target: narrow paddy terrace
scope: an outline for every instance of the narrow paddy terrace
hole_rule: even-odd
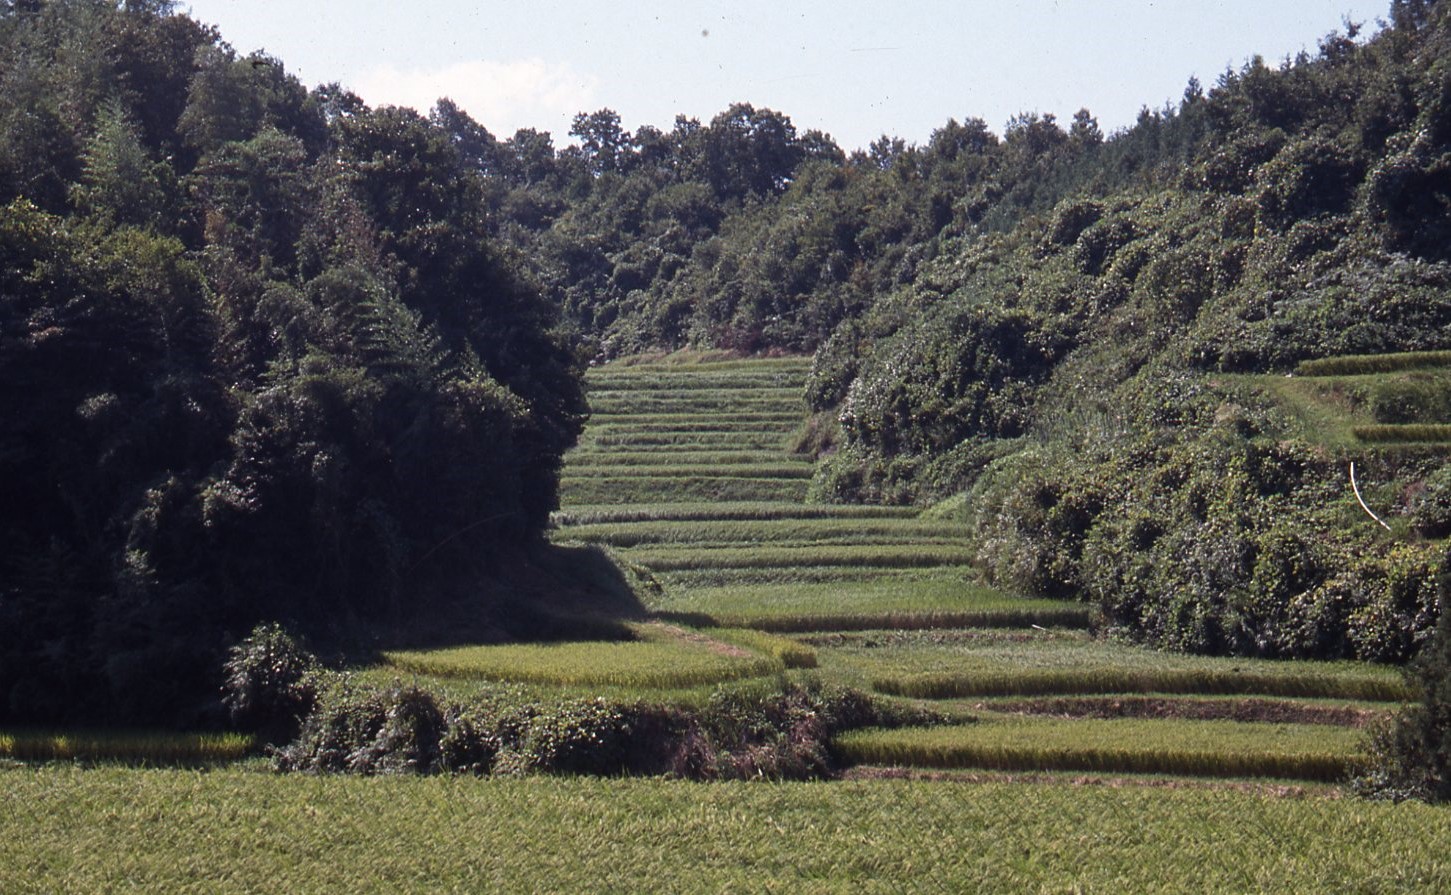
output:
[[[853,761],[923,767],[1138,773],[1210,777],[1278,776],[1312,780],[1340,779],[1364,745],[1363,726],[1410,695],[1396,670],[1356,664],[1229,660],[1161,653],[1093,637],[1091,608],[1080,603],[1022,598],[985,587],[972,567],[973,551],[960,524],[920,516],[918,508],[813,505],[804,502],[813,464],[788,450],[806,415],[801,396],[808,362],[801,358],[690,364],[669,361],[600,367],[589,374],[593,416],[578,448],[566,459],[562,509],[555,515],[557,541],[599,545],[652,582],[647,604],[659,619],[727,637],[749,629],[794,638],[823,678],[939,709],[960,722],[943,727],[859,732],[841,741],[842,754]],[[671,661],[647,655],[640,644],[625,648],[643,661]]]

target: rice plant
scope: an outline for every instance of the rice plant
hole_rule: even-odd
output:
[[[1410,688],[1397,678],[1354,676],[1325,676],[1311,672],[1262,673],[1209,669],[1153,669],[1097,668],[1091,669],[978,671],[965,673],[936,673],[874,678],[872,686],[882,693],[928,699],[1023,695],[1129,693],[1246,694],[1292,697],[1321,697],[1394,702],[1411,698]]]
[[[245,757],[255,747],[251,735],[232,733],[177,733],[143,730],[77,730],[61,731],[13,730],[0,732],[0,757],[21,761],[57,761],[110,762],[155,765],[175,765],[234,761]]]
[[[1300,724],[1248,724],[1229,721],[1206,721],[1122,719],[1104,720],[989,719],[968,725],[848,732],[835,742],[843,758],[851,762],[940,768],[1147,773],[1225,777],[1268,777],[1331,781],[1343,780],[1359,757],[1364,735],[1358,730]]]
[[[0,892],[255,891],[386,893],[415,890],[537,892],[605,891],[1000,892],[1430,892],[1451,890],[1450,812],[1430,806],[1326,798],[1318,788],[1270,786],[1104,786],[1044,774],[1030,787],[979,774],[970,789],[922,780],[874,779],[812,784],[708,786],[673,780],[557,777],[481,780],[464,777],[300,777],[239,768],[206,773],[108,768],[85,770],[61,765],[0,771],[6,807],[0,814]]]
[[[765,478],[688,476],[668,477],[637,476],[561,476],[561,502],[566,505],[635,502],[643,503],[661,501],[699,502],[703,500],[738,501],[798,501],[804,498],[808,482],[801,478]]]
[[[569,528],[568,535],[571,539],[620,547],[635,547],[649,545],[718,545],[743,544],[811,546],[892,545],[961,545],[964,540],[964,529],[956,523],[909,519],[845,519],[824,517],[816,519],[657,521],[576,525]]]
[[[720,568],[751,568],[841,566],[862,566],[896,568],[920,568],[967,564],[971,559],[971,550],[956,546],[887,546],[808,547],[747,547],[704,550],[685,548],[662,548],[638,549],[630,553],[631,559],[656,571],[669,571]]]
[[[1451,351],[1425,351],[1367,355],[1348,355],[1303,361],[1296,367],[1296,374],[1303,376],[1332,376],[1395,372],[1405,370],[1451,367]]]
[[[1360,441],[1370,443],[1431,443],[1438,444],[1451,443],[1451,424],[1401,424],[1397,425],[1370,425],[1353,427],[1353,434]]]
[[[510,644],[490,646],[471,646],[425,651],[392,651],[383,653],[387,665],[396,671],[434,676],[575,686],[605,686],[629,688],[681,688],[782,672],[787,666],[777,647],[766,653],[752,651],[729,641],[659,625],[640,626],[640,640],[623,642],[574,642],[555,644]]]
[[[778,502],[661,503],[578,505],[556,512],[552,518],[556,525],[584,525],[635,522],[673,522],[802,519],[892,519],[912,518],[919,513],[918,508],[862,505],[808,505],[790,501]]]

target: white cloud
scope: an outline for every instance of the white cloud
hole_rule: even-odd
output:
[[[557,146],[566,143],[569,126],[575,113],[591,111],[599,79],[577,71],[567,63],[556,64],[537,58],[509,62],[475,61],[455,63],[436,68],[401,70],[392,66],[379,67],[364,74],[353,88],[368,104],[410,106],[425,114],[439,98],[447,96],[499,138],[509,137],[519,128],[531,127],[552,132]]]

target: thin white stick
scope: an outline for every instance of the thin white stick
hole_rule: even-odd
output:
[[[1361,507],[1368,515],[1388,531],[1392,528],[1373,512],[1366,504],[1360,493],[1356,479],[1354,462],[1350,462],[1350,479],[1355,496]]]

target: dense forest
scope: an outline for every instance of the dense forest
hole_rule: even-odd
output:
[[[0,439],[0,712],[20,719],[173,717],[215,700],[223,651],[261,620],[283,620],[309,631],[423,611],[463,575],[485,575],[512,546],[538,536],[555,504],[560,456],[576,437],[586,409],[572,346],[552,330],[557,314],[489,239],[485,179],[445,131],[408,109],[370,109],[335,85],[308,91],[271,57],[239,57],[214,31],[160,3],[6,3],[0,31]]]
[[[949,120],[920,147],[889,136],[851,153],[775,111],[740,102],[712,118],[626,131],[611,109],[578,114],[566,145],[528,128],[501,139],[445,97],[427,112],[371,107],[336,83],[307,89],[276,58],[237,51],[166,0],[13,0],[0,6],[0,721],[184,717],[214,702],[220,656],[260,620],[318,633],[358,620],[411,616],[497,571],[540,537],[556,500],[559,463],[587,416],[581,373],[588,361],[681,346],[815,354],[799,448],[820,458],[812,496],[826,502],[931,503],[972,523],[980,568],[1003,589],[1095,602],[1107,627],[1134,639],[1191,651],[1405,661],[1434,631],[1451,501],[1444,450],[1385,452],[1362,462],[1397,502],[1394,538],[1351,509],[1342,457],[1311,440],[1243,374],[1287,373],[1315,357],[1451,348],[1451,7],[1426,0],[1396,0],[1373,37],[1350,24],[1296,59],[1251,62],[1106,136],[1087,109],[1067,121],[1025,113],[997,134],[981,119]],[[1365,395],[1384,423],[1449,419],[1442,387]]]

